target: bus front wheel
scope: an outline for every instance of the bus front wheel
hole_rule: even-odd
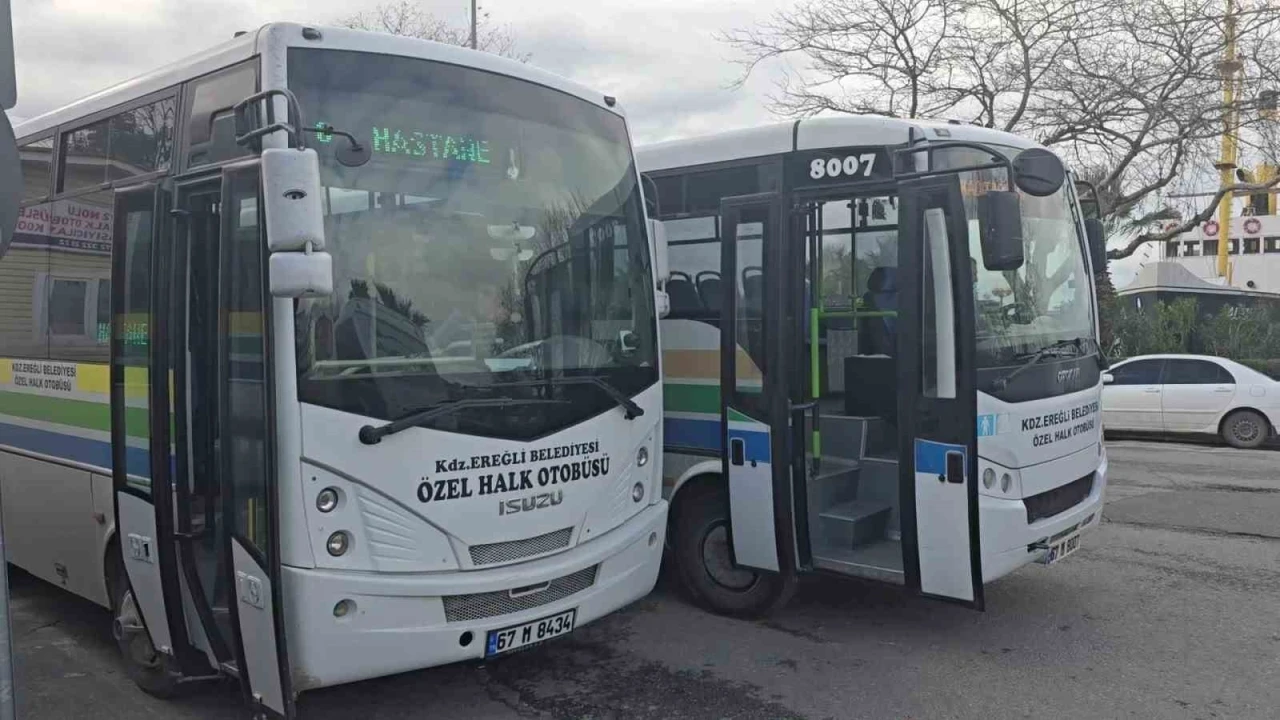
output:
[[[676,518],[674,556],[679,576],[684,587],[698,604],[716,613],[740,617],[756,617],[764,615],[785,604],[795,590],[795,578],[741,567],[733,563],[730,543],[728,498],[722,489],[702,491],[680,503]]]
[[[178,694],[181,677],[171,669],[171,660],[156,650],[143,623],[134,594],[130,586],[122,560],[115,559],[113,565],[110,582],[113,621],[112,632],[124,661],[126,673],[139,687],[149,694],[162,698],[171,698]]]

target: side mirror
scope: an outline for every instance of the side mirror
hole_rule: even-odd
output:
[[[263,149],[261,160],[264,207],[266,218],[267,244],[270,251],[322,250],[324,246],[324,230],[320,175],[318,156],[314,150],[301,150],[282,148]]]
[[[1103,223],[1098,218],[1089,218],[1084,221],[1088,246],[1094,273],[1099,272],[1106,268],[1106,241]]]
[[[992,191],[978,197],[978,211],[983,263],[986,269],[997,271],[1010,271],[1020,269],[1024,262],[1024,249],[1019,195],[1012,191]]]
[[[649,219],[648,224],[649,235],[653,249],[655,282],[660,285],[664,284],[670,276],[668,244],[664,224],[660,221]]]
[[[329,296],[333,291],[333,267],[331,255],[323,251],[325,243],[319,162],[315,151],[283,148],[270,148],[262,151],[261,158],[263,200],[268,249],[271,253],[268,263],[270,293],[275,297],[290,298]]]
[[[1104,385],[1113,384],[1115,380],[1114,375],[1110,373],[1102,373],[1102,381]]]
[[[279,298],[326,297],[333,294],[333,269],[331,256],[324,252],[278,252],[270,255],[268,260],[269,282],[271,296]]]
[[[1031,148],[1019,152],[1012,160],[1015,185],[1024,192],[1035,197],[1045,197],[1053,194],[1061,188],[1066,178],[1066,171],[1060,159],[1046,148]]]

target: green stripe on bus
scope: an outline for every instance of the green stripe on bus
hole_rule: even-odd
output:
[[[106,403],[29,394],[0,391],[0,413],[11,416],[70,426],[90,430],[109,432],[111,420],[110,406]],[[146,408],[129,407],[125,409],[127,434],[142,439],[149,437],[149,427],[148,412]]]
[[[717,383],[713,385],[668,383],[663,385],[664,401],[664,410],[672,412],[706,413],[719,415],[720,411],[720,387]]]

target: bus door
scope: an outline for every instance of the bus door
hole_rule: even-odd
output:
[[[725,198],[721,203],[721,270],[723,298],[721,332],[721,423],[723,448],[723,472],[728,481],[730,521],[729,540],[735,565],[776,572],[794,571],[794,552],[779,549],[793,547],[790,506],[786,387],[782,367],[785,338],[781,335],[781,317],[784,209],[777,193]]]
[[[112,274],[113,312],[110,377],[112,463],[117,537],[121,550],[121,574],[113,573],[112,601],[117,615],[113,630],[124,654],[128,671],[143,687],[160,687],[176,674],[191,676],[211,674],[210,666],[191,642],[184,616],[184,589],[175,542],[174,455],[172,440],[171,368],[167,338],[167,279],[164,273],[169,248],[161,231],[167,216],[169,195],[153,183],[117,190],[114,201],[114,239]]]
[[[207,518],[216,516],[211,509],[220,506],[216,561],[223,594],[213,593],[226,607],[214,607],[226,617],[219,623],[230,642],[245,698],[262,716],[293,717],[295,713],[284,635],[275,465],[271,317],[272,299],[267,291],[266,239],[261,202],[259,161],[254,159],[223,168],[218,206],[217,303],[204,305],[203,328],[216,334],[216,342],[208,338],[206,348],[216,347],[216,380],[210,383],[217,397],[205,401],[217,410],[210,453],[216,471],[207,477]],[[194,494],[189,507],[200,507]]]
[[[907,586],[925,595],[952,600],[981,610],[983,604],[978,503],[974,303],[968,229],[958,175],[931,175],[901,183],[899,300],[898,369],[902,532]]]
[[[137,642],[139,659],[152,644],[165,671],[191,678],[222,672],[239,678],[248,700],[260,715],[291,717],[293,708],[280,613],[279,553],[276,538],[269,329],[264,240],[260,223],[257,160],[230,166],[218,176],[178,182],[172,211],[158,203],[165,195],[150,186],[116,195],[117,244],[112,389],[117,512],[124,563],[138,620],[134,629],[149,633],[152,643]]]

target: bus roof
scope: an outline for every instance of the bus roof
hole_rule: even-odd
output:
[[[834,147],[899,145],[909,142],[913,128],[928,138],[938,140],[966,140],[1020,148],[1043,147],[1031,140],[995,129],[943,121],[907,120],[875,115],[846,115],[802,119],[647,145],[636,149],[638,163],[642,172],[686,167],[779,154],[793,151]]]
[[[540,84],[583,99],[620,115],[624,114],[619,106],[608,106],[603,95],[554,74],[523,63],[488,53],[420,39],[342,28],[332,28],[292,23],[271,23],[146,74],[130,79],[18,124],[14,134],[20,139],[42,133],[53,127],[74,122],[79,119],[215,71],[256,55],[266,54],[269,45],[302,46],[366,52],[427,59],[475,68]],[[302,34],[303,27],[319,29],[322,36],[317,40],[304,40]]]

